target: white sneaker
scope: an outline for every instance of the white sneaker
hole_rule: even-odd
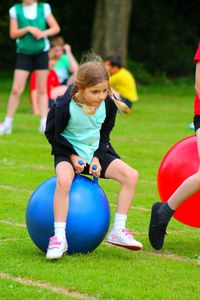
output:
[[[112,244],[117,246],[126,248],[134,251],[141,250],[143,247],[142,243],[141,243],[135,239],[131,232],[127,229],[125,228],[118,230],[112,229],[107,238],[107,241]]]
[[[9,134],[13,133],[12,132],[12,124],[8,125],[4,122],[2,123],[0,123],[0,135]]]
[[[48,247],[46,255],[46,259],[56,259],[60,258],[64,255],[68,248],[67,242],[66,239],[61,241],[60,242],[56,236],[54,236],[50,238]]]
[[[45,131],[46,127],[46,123],[41,122],[38,130],[39,132],[39,133],[43,134]]]

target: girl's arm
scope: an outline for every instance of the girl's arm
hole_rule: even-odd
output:
[[[46,36],[51,36],[55,35],[60,32],[60,27],[57,22],[53,15],[51,13],[47,18],[46,20],[49,27],[49,28],[44,31],[43,30],[43,34],[44,38]]]
[[[46,21],[49,27],[49,28],[43,31],[35,27],[31,27],[31,32],[34,37],[39,40],[40,39],[48,36],[52,36],[55,35],[60,32],[60,28],[56,20],[52,14],[51,14],[47,17]]]
[[[70,62],[70,69],[71,73],[75,73],[77,72],[79,67],[78,63],[75,58],[71,51],[71,46],[69,44],[65,44],[64,47],[64,49],[66,53],[69,58]]]
[[[10,36],[12,39],[16,39],[20,38],[29,32],[37,39],[39,39],[43,38],[47,36],[51,36],[56,34],[60,32],[60,28],[56,20],[51,13],[47,18],[46,20],[49,27],[49,28],[43,31],[42,31],[38,28],[32,26],[28,26],[20,29],[19,30],[17,20],[13,19],[15,18],[10,18]]]
[[[25,28],[18,29],[18,25],[17,21],[14,18],[10,18],[10,35],[11,39],[16,39],[20,38],[29,32],[30,32],[31,28],[31,26],[23,27]]]

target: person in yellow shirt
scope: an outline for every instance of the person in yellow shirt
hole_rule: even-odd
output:
[[[137,101],[138,99],[136,84],[135,80],[132,74],[127,69],[122,66],[122,60],[120,55],[114,54],[109,56],[104,60],[104,64],[107,70],[110,74],[110,78],[109,82],[112,89],[116,97],[118,98],[128,106],[130,110],[129,112],[131,112],[133,107],[133,103]]]

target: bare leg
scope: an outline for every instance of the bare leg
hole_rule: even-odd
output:
[[[35,115],[39,115],[39,111],[38,98],[37,90],[32,90],[31,93],[30,98],[31,96],[31,103],[34,116]]]
[[[21,95],[24,90],[25,86],[29,73],[28,71],[22,70],[15,70],[14,75],[13,84],[11,92],[9,97],[7,111],[7,117],[13,118],[16,111],[18,107],[20,100]]]
[[[56,170],[57,180],[55,193],[54,196],[54,221],[57,222],[66,222],[67,212],[68,214],[69,198],[69,193],[74,175],[74,171],[70,163],[66,162],[61,162],[57,165]]]
[[[58,164],[56,168],[56,173],[57,177],[56,188],[54,196],[54,229],[55,235],[50,238],[46,256],[47,259],[56,259],[61,257],[67,251],[68,247],[66,239],[66,235],[65,231],[66,227],[66,220],[68,212],[69,200],[69,193],[74,175],[74,171],[70,163],[63,161]]]
[[[199,189],[200,191],[200,170],[198,170],[198,172],[186,179],[172,195],[168,200],[168,203],[171,209],[176,210],[180,205],[182,203],[188,198],[198,191]],[[198,129],[196,133],[197,138],[198,154],[200,158],[200,129]]]
[[[112,244],[117,246],[126,248],[132,250],[138,250],[142,249],[143,245],[133,237],[132,233],[127,229],[125,228],[126,218],[127,214],[132,202],[132,199],[135,193],[135,190],[138,179],[138,172],[125,163],[119,159],[115,159],[115,160],[111,162],[106,171],[105,176],[106,178],[110,178],[116,180],[122,185],[118,194],[117,212],[115,215],[114,221],[114,225],[107,238],[107,241]]]
[[[37,82],[36,83],[38,94],[38,98],[40,115],[41,119],[46,119],[48,110],[48,104],[47,87],[47,82],[48,70],[37,70],[36,73]]]
[[[168,200],[167,202],[163,204],[159,202],[154,203],[152,207],[149,228],[149,239],[151,244],[154,249],[159,250],[163,247],[167,226],[174,212],[187,198],[191,196],[200,189],[200,169],[198,172],[186,179],[177,189]],[[196,133],[197,136],[198,154],[200,154],[200,129],[198,129]]]
[[[119,159],[115,159],[115,160],[111,162],[106,171],[105,176],[106,178],[110,178],[116,180],[121,183],[121,187],[118,196],[117,208],[117,212],[123,214],[127,214],[132,202],[132,199],[135,193],[135,189],[138,179],[138,172],[125,163]]]

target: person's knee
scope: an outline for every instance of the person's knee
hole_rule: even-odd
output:
[[[23,88],[19,86],[17,87],[13,87],[11,92],[13,96],[14,96],[18,97],[21,96],[22,92],[23,92]]]
[[[47,95],[47,91],[46,88],[42,87],[40,88],[38,88],[38,94],[39,96],[43,96]]]
[[[58,177],[57,178],[57,184],[56,188],[63,191],[69,192],[70,188],[71,188],[72,180],[71,180],[65,176],[60,176]]]
[[[132,185],[136,185],[138,181],[139,175],[138,171],[134,169],[131,168],[129,169],[125,172],[125,178],[124,180],[126,184]]]

